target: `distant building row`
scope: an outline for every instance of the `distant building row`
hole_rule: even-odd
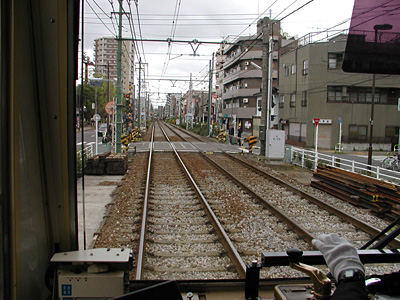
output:
[[[270,75],[272,84],[271,110],[270,127],[285,130],[287,143],[309,147],[314,146],[315,128],[313,121],[314,117],[320,119],[318,144],[320,148],[333,149],[339,140],[339,132],[341,132],[341,140],[348,148],[366,150],[369,139],[369,131],[372,94],[372,75],[364,74],[345,73],[341,69],[347,36],[339,35],[328,40],[313,42],[310,36],[301,40],[288,39],[286,35],[282,34],[279,21],[264,18],[258,21],[258,33],[256,37],[241,37],[232,43],[222,45],[215,57],[216,80],[211,109],[212,118],[226,128],[233,124],[236,133],[240,125],[244,134],[259,135],[259,127],[261,123],[262,101],[263,69],[265,74],[269,74],[263,62],[263,46],[267,42],[263,35],[263,27],[268,22],[268,35],[272,37],[273,43]],[[398,143],[400,83],[398,76],[377,75],[376,79],[373,148],[387,150]],[[192,91],[190,104],[189,90],[186,94],[168,94],[165,115],[181,119],[191,108],[194,122],[206,121],[208,116],[208,91]],[[95,57],[96,71],[103,73],[105,78],[117,78],[116,55],[117,43],[114,38],[100,38],[95,40]],[[123,42],[122,53],[122,93],[132,92],[134,73],[134,47],[132,42]]]

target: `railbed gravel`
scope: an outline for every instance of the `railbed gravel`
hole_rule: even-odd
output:
[[[386,228],[390,223],[390,222],[375,215],[368,209],[354,206],[354,205],[308,185],[306,185],[291,177],[287,174],[273,169],[273,165],[270,166],[256,156],[242,155],[234,155],[238,158],[257,167],[262,170],[287,182],[304,192],[308,193],[339,209],[380,230]],[[338,230],[338,234],[346,238],[357,248],[363,245],[370,240],[370,235],[358,230],[354,231]],[[400,271],[400,264],[378,264],[376,265],[365,265],[366,275],[381,274],[385,274]],[[324,230],[322,231],[316,231],[313,233],[317,236],[320,234],[325,234],[328,232]]]

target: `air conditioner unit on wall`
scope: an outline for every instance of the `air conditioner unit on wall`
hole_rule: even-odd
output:
[[[245,64],[247,66],[249,66],[249,62],[246,61]]]
[[[248,103],[248,98],[243,98],[243,103]]]
[[[248,86],[248,84],[246,83],[244,83],[244,87],[247,88]]]
[[[347,86],[343,86],[342,89],[342,96],[347,96]]]

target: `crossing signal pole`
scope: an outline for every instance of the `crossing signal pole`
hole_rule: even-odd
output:
[[[122,40],[122,0],[119,0],[119,20],[118,31],[119,29],[118,38],[117,63],[117,90],[116,113],[116,144],[115,153],[121,153],[121,145],[122,123],[122,107],[121,76],[122,78],[121,66]]]
[[[138,87],[138,97],[137,114],[137,126],[140,131],[141,125],[141,65],[142,65],[141,61],[141,57],[139,57],[139,70]]]
[[[207,136],[210,136],[211,134],[210,127],[211,123],[211,119],[212,101],[212,80],[213,72],[214,58],[214,54],[213,52],[212,59],[209,63],[209,86],[208,105],[208,113]]]

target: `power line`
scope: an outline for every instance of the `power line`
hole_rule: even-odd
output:
[[[172,23],[172,25],[170,37],[169,39],[173,39],[175,35],[177,22],[180,8],[181,0],[176,0],[174,15]],[[161,74],[162,77],[165,73],[168,67],[170,59],[172,48],[172,44],[170,43],[168,43],[168,51],[166,56]]]
[[[139,32],[141,39],[143,39],[141,27],[140,23],[140,19],[138,7],[138,3],[139,2],[135,1],[136,13],[138,22]],[[143,57],[144,63],[146,63],[145,52],[143,43],[141,41],[141,45],[143,53]]]
[[[97,13],[93,8],[88,1],[89,0],[86,0],[86,2],[91,9],[96,15],[101,22],[105,27],[111,34],[115,34],[103,21],[97,14]],[[93,2],[97,5],[98,5],[96,1]],[[87,23],[86,21],[85,23]]]
[[[309,1],[295,10],[290,13],[284,17],[279,20],[281,21],[288,17],[294,13],[298,11],[303,8],[315,0],[311,0]]]

